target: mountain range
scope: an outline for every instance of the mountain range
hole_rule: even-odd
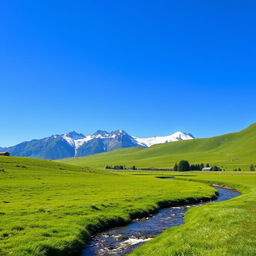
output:
[[[238,132],[235,132],[213,137],[189,140],[183,140],[175,142],[153,145],[148,148],[137,147],[131,148],[120,149],[113,151],[100,154],[82,157],[65,159],[60,161],[81,166],[86,166],[100,168],[105,168],[106,165],[114,166],[115,165],[123,165],[127,167],[135,166],[138,168],[157,168],[164,169],[173,168],[174,164],[182,160],[188,160],[191,164],[209,163],[211,166],[216,165],[226,170],[232,170],[238,168],[249,171],[251,165],[256,166],[256,122],[248,127]]]
[[[169,142],[194,139],[193,135],[181,132],[177,132],[168,136],[157,136],[145,138],[134,137],[130,135],[123,130],[118,130],[110,132],[99,130],[94,133],[86,136],[81,133],[78,133],[74,131],[60,135],[55,135],[41,139],[34,140],[23,142],[14,146],[0,148],[0,151],[8,151],[13,156],[19,156],[37,158],[53,160],[58,159],[75,157],[86,156],[109,151],[121,148],[140,147],[146,148],[156,144],[168,143]]]

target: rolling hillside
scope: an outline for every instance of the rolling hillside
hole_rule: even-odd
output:
[[[150,168],[168,168],[173,167],[174,163],[182,159],[188,160],[192,163],[201,163],[201,162],[220,165],[227,169],[231,169],[240,167],[244,170],[248,170],[250,164],[256,164],[256,122],[242,131],[205,139],[198,139],[161,144],[155,145],[149,148],[137,148],[139,147],[118,150],[86,157],[75,158],[71,159],[64,159],[60,161],[76,165],[103,168],[107,165],[123,164],[127,167],[134,165],[137,167]]]

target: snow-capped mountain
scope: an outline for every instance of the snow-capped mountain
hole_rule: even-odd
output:
[[[94,133],[86,136],[80,134],[76,134],[80,136],[74,136],[75,132],[70,133],[62,135],[62,138],[68,142],[70,146],[74,147],[75,152],[75,156],[83,156],[98,153],[104,152],[120,148],[139,146],[132,136],[131,136],[122,130],[118,130],[110,132],[99,130]]]
[[[179,131],[167,136],[157,136],[149,137],[145,138],[133,137],[137,142],[140,145],[145,147],[149,147],[153,145],[158,144],[167,143],[182,140],[187,140],[194,139],[193,135],[185,133]]]
[[[177,132],[168,136],[159,136],[144,138],[142,138],[131,136],[123,130],[118,130],[110,132],[99,130],[94,133],[86,136],[81,133],[78,133],[74,131],[60,135],[56,135],[42,139],[23,142],[15,146],[0,149],[3,151],[9,151],[14,156],[19,156],[48,159],[59,159],[63,158],[85,156],[93,154],[105,152],[120,148],[137,147],[149,147],[156,144],[164,143],[182,140],[194,139],[193,135],[180,132]]]
[[[66,134],[63,135],[63,138],[71,145],[75,147],[76,151],[82,146],[89,141],[97,138],[98,139],[113,139],[119,136],[123,136],[125,135],[130,137],[130,140],[132,137],[134,143],[139,145],[136,146],[149,147],[156,144],[158,144],[167,143],[182,140],[187,140],[194,139],[193,135],[185,133],[179,131],[167,136],[156,136],[144,138],[134,137],[136,136],[129,136],[125,131],[121,130],[114,131],[110,132],[98,130],[98,131],[91,135],[84,136],[84,135],[73,132]]]

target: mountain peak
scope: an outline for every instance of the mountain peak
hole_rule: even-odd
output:
[[[95,136],[100,136],[98,135],[103,136],[104,136],[104,137],[110,134],[106,131],[102,130],[98,130],[94,133],[92,134]]]
[[[85,138],[85,136],[81,133],[77,133],[76,131],[72,131],[66,134],[65,135],[65,136],[70,138],[74,140],[76,140]]]
[[[127,133],[123,130],[119,129],[119,130],[112,131],[111,134],[116,135],[127,135]]]
[[[191,133],[187,133],[180,131],[178,131],[174,133],[168,136],[170,136],[175,137],[179,140],[194,139],[195,138]]]
[[[194,137],[190,134],[184,133],[179,131],[167,136],[154,136],[146,138],[143,138],[133,137],[137,143],[141,146],[145,147],[149,147],[153,145],[158,144],[167,143],[182,140],[187,140],[194,139]]]

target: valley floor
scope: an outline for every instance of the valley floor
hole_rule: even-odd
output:
[[[108,227],[128,223],[132,218],[141,216],[157,210],[162,205],[169,205],[179,202],[183,203],[188,202],[192,199],[211,198],[215,196],[215,189],[201,183],[179,180],[168,180],[158,179],[150,175],[135,175],[115,173],[101,171],[49,161],[15,157],[0,157],[0,256],[12,255],[17,256],[74,255],[81,250],[90,235]]]
[[[125,173],[100,171],[88,168],[59,163],[50,161],[10,157],[0,157],[0,255],[29,256],[37,256],[74,255],[82,249],[90,235],[104,229],[129,222],[134,217],[144,216],[150,212],[154,212],[162,206],[188,202],[192,199],[211,198],[215,196],[215,189],[207,185],[213,183],[228,186],[241,191],[242,195],[229,201],[209,204],[189,210],[185,217],[185,225],[167,230],[144,245],[135,250],[131,255],[249,255],[256,255],[256,177],[254,173],[221,172],[216,173],[198,172],[179,173],[155,172],[129,172]],[[176,176],[175,180],[158,179],[154,178],[160,175]]]

